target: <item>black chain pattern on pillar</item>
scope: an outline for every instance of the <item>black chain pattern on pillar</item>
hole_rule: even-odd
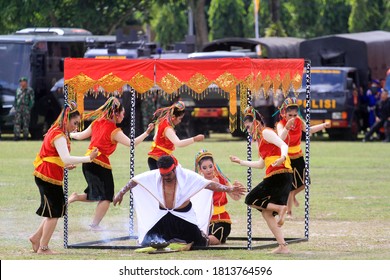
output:
[[[306,75],[306,106],[305,110],[306,114],[306,127],[305,150],[305,238],[308,239],[309,237],[309,196],[310,174],[309,164],[310,154],[310,106],[311,96],[310,92],[311,80],[311,61],[305,61]]]
[[[131,103],[130,114],[130,136],[129,134],[130,142],[130,179],[134,177],[134,171],[135,167],[134,167],[135,145],[135,118],[136,98],[134,89],[131,89],[130,93],[131,95],[130,99]],[[132,192],[131,191],[129,192],[130,196],[130,200],[129,204],[130,208],[129,217],[129,235],[132,236],[134,235],[134,204]]]
[[[247,249],[250,250],[252,249],[252,211],[251,207],[247,206],[247,237],[248,235],[247,244]],[[251,136],[248,132],[247,137],[247,160],[250,161],[252,160],[252,146],[251,148],[252,138]],[[250,192],[252,187],[252,170],[249,166],[247,172],[247,188],[248,192]],[[251,106],[252,101],[251,92],[248,88],[247,93],[247,106]]]
[[[64,221],[64,237],[63,244],[65,249],[68,248],[68,171],[65,167],[64,172],[64,184],[63,182],[64,188],[64,196],[66,207],[65,206]],[[68,103],[68,86],[66,85],[64,85],[64,108]]]

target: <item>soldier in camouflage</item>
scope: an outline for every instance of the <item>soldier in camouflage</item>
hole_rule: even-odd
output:
[[[14,106],[15,111],[14,130],[14,140],[19,140],[21,131],[21,127],[23,130],[23,137],[26,141],[28,139],[31,108],[33,107],[34,103],[34,92],[32,88],[28,86],[28,81],[26,77],[22,77],[19,81],[21,86],[17,89],[16,94]]]

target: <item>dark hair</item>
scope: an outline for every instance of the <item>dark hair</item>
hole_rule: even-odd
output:
[[[299,109],[298,105],[291,105],[287,107],[286,108],[286,112],[290,112],[292,110],[298,110]]]
[[[211,160],[212,163],[214,163],[213,157],[209,156],[204,156],[206,157],[202,157],[199,161],[198,163],[199,167],[200,167],[203,162],[203,161],[207,160]]]
[[[78,110],[74,110],[69,113],[69,117],[67,118],[71,119],[75,117],[81,116],[80,112]]]
[[[256,120],[258,120],[261,124],[263,126],[267,125],[266,124],[262,115],[257,111],[255,111]],[[248,121],[253,122],[254,120],[254,116],[252,115],[245,115],[242,121],[244,122],[248,120]]]
[[[119,106],[115,105],[114,108],[114,113],[118,113],[122,112],[122,111],[124,108],[122,104],[119,104]]]
[[[175,162],[174,160],[171,156],[167,155],[162,155],[157,161],[157,167],[160,168],[168,168],[172,166]]]
[[[244,115],[243,122],[244,122],[248,120],[248,121],[253,122],[254,119],[252,115],[246,115],[245,117]]]
[[[172,113],[173,116],[178,117],[179,117],[185,114],[185,110],[182,110],[176,107],[175,107]]]

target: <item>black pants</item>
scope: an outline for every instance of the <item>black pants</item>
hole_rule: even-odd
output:
[[[380,128],[384,126],[385,120],[386,119],[381,119],[380,121],[376,122],[375,123],[366,134],[364,138],[365,141],[369,141],[371,137],[375,132],[379,132]]]
[[[179,242],[177,241],[189,243],[194,242],[193,246],[207,246],[208,240],[206,236],[204,236],[198,226],[180,218],[168,212],[165,216],[164,216],[148,231],[143,240],[141,244],[143,246],[149,246],[151,241],[160,241],[158,242],[167,241],[172,242],[174,241]]]
[[[150,170],[153,170],[158,169],[157,162],[158,161],[150,157],[148,157],[148,165]]]

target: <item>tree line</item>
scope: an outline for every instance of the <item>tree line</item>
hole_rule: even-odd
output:
[[[390,1],[386,0],[235,0],[45,0],[0,0],[0,4],[2,8],[0,20],[0,34],[9,34],[26,27],[74,27],[86,29],[97,35],[110,35],[115,34],[116,29],[132,26],[136,26],[146,34],[150,35],[150,39],[166,47],[175,42],[181,41],[193,30],[198,47],[212,40],[227,37],[238,37],[255,38],[255,6],[258,6],[258,27],[260,37],[273,36],[283,36],[296,37],[305,39],[332,34],[381,30],[390,31]],[[191,14],[194,21],[188,22]]]

